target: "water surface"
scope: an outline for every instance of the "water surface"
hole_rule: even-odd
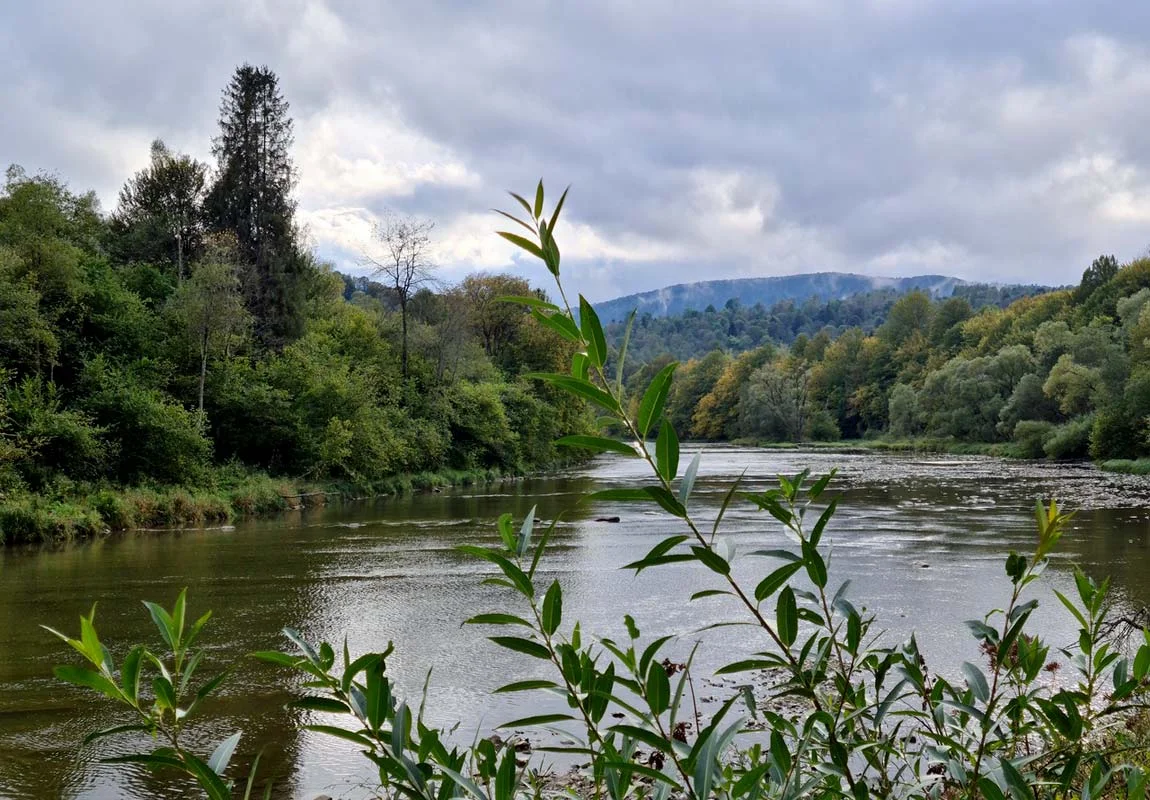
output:
[[[713,585],[713,574],[680,565],[635,575],[616,569],[679,528],[668,517],[620,504],[579,505],[579,496],[592,488],[639,485],[645,476],[639,463],[604,457],[586,468],[557,476],[397,498],[241,523],[235,529],[133,534],[59,548],[0,549],[0,798],[195,798],[195,790],[158,781],[145,772],[96,764],[99,753],[79,747],[85,733],[120,721],[103,701],[55,682],[51,666],[75,661],[70,650],[37,627],[42,623],[74,634],[79,616],[98,600],[97,625],[119,658],[127,643],[157,640],[140,600],[171,601],[180,587],[188,587],[191,610],[216,612],[201,642],[211,650],[206,670],[240,662],[220,701],[206,709],[206,741],[244,731],[237,764],[241,769],[260,749],[281,798],[368,797],[372,772],[342,743],[294,730],[303,717],[285,708],[292,686],[280,669],[243,661],[244,653],[285,645],[279,633],[285,625],[361,652],[397,644],[388,668],[415,701],[431,668],[428,718],[471,737],[512,718],[538,712],[545,700],[523,695],[492,700],[490,689],[537,673],[536,664],[489,644],[482,630],[460,624],[473,613],[511,608],[502,590],[480,584],[491,566],[456,553],[459,544],[494,542],[494,519],[507,510],[520,517],[535,504],[544,521],[562,514],[541,579],[560,578],[565,588],[565,617],[600,635],[621,635],[623,611],[631,611],[646,635],[679,634],[674,652],[685,653],[699,636],[693,631],[738,612],[716,599],[687,603],[690,593]],[[890,642],[916,632],[936,670],[947,671],[979,655],[962,622],[1005,602],[1008,586],[1001,562],[1009,551],[1032,548],[1034,498],[1055,496],[1079,512],[1037,593],[1046,601],[1053,587],[1072,592],[1071,563],[1097,576],[1111,575],[1122,603],[1150,603],[1150,479],[1099,473],[1092,468],[968,458],[753,450],[725,447],[706,450],[693,506],[701,518],[712,519],[730,482],[745,469],[747,486],[764,489],[776,473],[838,468],[839,512],[824,540],[832,546],[831,586],[849,576],[854,600],[877,614]],[[726,517],[725,530],[740,551],[786,544],[773,519],[738,505]],[[705,636],[724,659],[766,646],[750,629],[725,629]],[[1075,629],[1057,603],[1044,601],[1034,620],[1055,644],[1071,642]],[[750,584],[773,565],[760,559],[742,559],[735,571]],[[594,521],[603,515],[620,515],[619,524]],[[704,658],[703,670],[720,664]]]

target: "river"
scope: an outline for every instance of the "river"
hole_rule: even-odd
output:
[[[237,524],[233,529],[142,532],[67,546],[0,550],[0,798],[195,798],[187,786],[172,786],[141,770],[99,764],[116,747],[81,748],[84,734],[119,721],[102,700],[58,683],[51,676],[52,665],[76,662],[75,654],[38,627],[41,623],[75,634],[79,616],[98,600],[97,626],[118,657],[128,643],[157,640],[141,600],[171,603],[180,587],[188,587],[190,612],[215,611],[201,642],[209,651],[203,671],[240,662],[220,700],[205,710],[205,740],[245,732],[235,762],[240,769],[263,749],[263,774],[276,775],[275,797],[309,799],[323,793],[343,798],[367,797],[372,771],[342,742],[295,730],[302,715],[285,709],[292,684],[278,668],[243,660],[244,653],[284,646],[279,630],[294,626],[312,640],[347,641],[354,654],[396,643],[388,669],[415,703],[429,668],[428,720],[458,728],[466,738],[541,707],[529,694],[493,699],[488,692],[502,683],[535,674],[536,664],[487,642],[484,630],[460,624],[473,613],[511,608],[502,589],[480,583],[491,566],[455,552],[456,545],[494,542],[494,519],[507,510],[520,517],[536,504],[542,520],[566,512],[541,570],[565,584],[565,620],[582,619],[585,631],[620,636],[624,611],[633,613],[645,635],[679,634],[678,653],[688,651],[699,627],[731,616],[719,600],[686,601],[692,592],[712,586],[712,572],[677,565],[636,575],[617,569],[678,528],[672,518],[622,504],[579,505],[578,496],[594,488],[640,485],[645,475],[638,462],[604,456],[583,469],[549,477],[332,507]],[[830,491],[841,496],[838,514],[824,539],[832,548],[831,585],[852,578],[851,597],[874,612],[891,643],[916,630],[929,661],[943,673],[979,656],[963,622],[1005,602],[1008,586],[1001,561],[1009,551],[1032,548],[1034,498],[1053,496],[1079,512],[1036,593],[1043,601],[1034,622],[1053,644],[1069,644],[1076,630],[1050,593],[1054,587],[1072,593],[1071,565],[1076,562],[1096,577],[1111,575],[1120,604],[1150,604],[1150,478],[1099,473],[1091,467],[951,457],[757,450],[715,446],[705,451],[692,509],[712,519],[729,483],[745,469],[747,487],[762,489],[780,472],[841,470]],[[740,550],[786,544],[771,517],[740,504],[726,516],[725,528]],[[705,635],[724,659],[765,645],[737,627]],[[767,560],[743,559],[734,571],[749,581],[769,568]],[[620,524],[594,521],[598,516],[618,514]]]

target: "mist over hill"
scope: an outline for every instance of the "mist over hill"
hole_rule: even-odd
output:
[[[639,317],[647,313],[655,317],[671,316],[692,310],[701,311],[710,306],[720,308],[733,299],[745,306],[763,305],[769,307],[786,300],[802,303],[812,298],[825,302],[845,299],[854,295],[880,290],[890,290],[900,294],[917,289],[929,292],[934,298],[951,296],[956,288],[982,285],[943,275],[924,275],[901,278],[870,276],[850,273],[825,272],[769,277],[717,280],[675,285],[656,290],[624,296],[596,304],[596,309],[605,323],[623,320],[634,309]],[[1029,291],[1019,293],[1032,293],[1041,287],[1026,287]]]

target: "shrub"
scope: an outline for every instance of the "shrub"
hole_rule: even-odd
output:
[[[1091,431],[1093,426],[1093,417],[1088,415],[1076,419],[1052,429],[1044,440],[1043,445],[1044,450],[1049,458],[1057,460],[1079,459],[1088,457]]]
[[[1036,420],[1021,420],[1015,426],[1013,432],[1013,440],[1017,448],[1016,455],[1021,458],[1038,459],[1046,457],[1046,452],[1044,443],[1055,427],[1052,423]]]

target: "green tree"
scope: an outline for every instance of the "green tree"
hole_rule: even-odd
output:
[[[467,324],[473,334],[479,338],[488,357],[506,370],[508,366],[508,351],[518,337],[526,315],[524,307],[503,301],[499,298],[532,294],[528,281],[511,275],[487,273],[473,273],[464,278],[456,290],[466,311]]]
[[[1073,416],[1085,413],[1093,407],[1095,395],[1102,385],[1102,379],[1098,369],[1077,363],[1072,355],[1066,353],[1060,357],[1050,372],[1043,387],[1044,393],[1058,404],[1059,409],[1064,415]]]
[[[739,414],[739,426],[742,433],[766,440],[795,442],[805,440],[811,409],[807,372],[802,360],[783,358],[762,365],[750,375],[741,392]]]
[[[722,351],[712,351],[699,360],[692,360],[681,366],[676,373],[677,378],[668,397],[666,414],[669,421],[679,430],[690,432],[692,419],[701,399],[714,389],[729,359]]]
[[[121,258],[130,261],[166,262],[173,265],[177,282],[184,280],[186,262],[197,257],[203,244],[204,225],[202,208],[207,188],[207,166],[187,155],[174,153],[158,138],[151,145],[151,163],[126,182],[119,195],[119,204],[111,220]]]
[[[217,160],[217,175],[204,204],[210,229],[234,233],[245,272],[241,277],[247,306],[255,319],[257,334],[266,345],[280,346],[301,331],[307,261],[298,250],[293,220],[295,204],[291,197],[296,176],[289,152],[293,141],[292,122],[276,76],[270,69],[246,64],[238,68],[223,95],[219,122],[220,134],[213,142],[213,153]]]
[[[896,436],[915,436],[922,432],[922,416],[919,406],[917,394],[911,386],[900,383],[893,386],[888,403],[889,432]]]
[[[197,352],[199,363],[197,410],[202,419],[204,411],[204,395],[209,359],[213,351],[230,351],[233,339],[240,337],[250,324],[250,318],[243,304],[235,259],[234,240],[218,235],[209,241],[204,257],[196,266],[191,278],[177,290],[169,302],[168,311],[182,328],[192,349]]]
[[[1077,304],[1084,304],[1092,294],[1115,277],[1119,270],[1118,260],[1112,255],[1102,255],[1094,259],[1090,267],[1085,270],[1080,283],[1074,294],[1074,299]]]

